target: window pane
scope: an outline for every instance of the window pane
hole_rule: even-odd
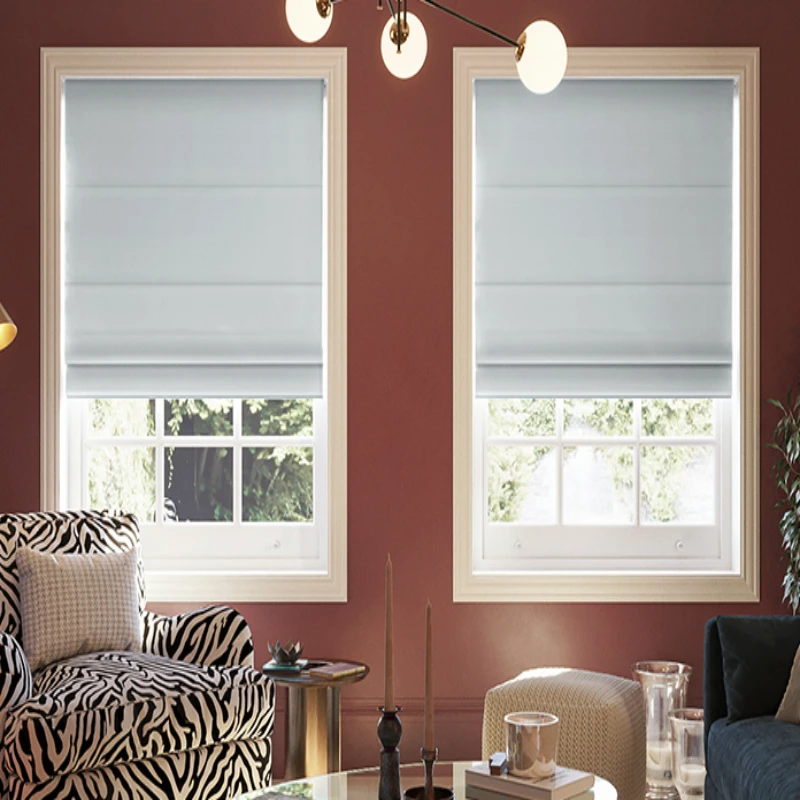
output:
[[[714,436],[714,399],[652,399],[642,401],[642,436]]]
[[[165,401],[165,431],[166,435],[187,436],[202,436],[233,435],[233,400],[224,400],[172,399]]]
[[[90,435],[100,437],[136,437],[153,436],[155,432],[155,400],[141,399],[93,399],[89,403]]]
[[[140,522],[154,522],[155,496],[155,449],[147,447],[89,447],[88,452],[88,477],[89,503],[92,508],[135,513]]]
[[[243,401],[242,420],[242,431],[245,436],[313,436],[313,401],[309,399],[284,400],[251,399]]]
[[[165,516],[170,521],[231,521],[233,517],[232,458],[231,450],[227,448],[174,447],[166,449],[164,455]]]
[[[633,424],[634,404],[632,400],[618,399],[566,399],[564,403],[564,427],[565,435],[578,438],[633,436]]]
[[[556,401],[549,399],[503,399],[489,401],[489,436],[525,437],[556,436]]]
[[[563,492],[563,519],[566,524],[585,524],[632,523],[634,519],[633,470],[633,447],[566,447],[564,451]]]
[[[488,521],[493,522],[506,522],[540,524],[554,524],[556,520],[556,453],[554,449],[545,447],[490,447],[488,454]]]
[[[671,522],[699,524],[713,524],[715,520],[715,449],[711,447],[664,447],[648,446],[641,449],[641,519],[647,522]]]
[[[244,448],[242,453],[243,473],[243,520],[253,522],[313,522],[313,447],[274,447],[270,448]]]

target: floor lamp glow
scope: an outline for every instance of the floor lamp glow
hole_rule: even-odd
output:
[[[17,328],[1,303],[0,305],[0,350],[4,349],[12,343],[16,336],[17,332]]]

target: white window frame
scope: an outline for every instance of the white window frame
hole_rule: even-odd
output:
[[[42,48],[41,55],[41,508],[64,509],[76,498],[67,495],[69,412],[64,390],[61,286],[62,280],[62,219],[63,187],[61,162],[63,86],[66,79],[93,77],[317,77],[327,81],[327,243],[325,285],[325,397],[315,403],[315,435],[326,440],[315,445],[315,487],[326,506],[326,536],[320,541],[321,555],[328,555],[323,569],[271,569],[266,552],[260,562],[247,560],[253,549],[283,547],[281,525],[257,542],[252,531],[265,526],[217,526],[188,524],[165,527],[175,539],[164,546],[143,527],[142,546],[149,600],[163,601],[347,602],[347,194],[347,57],[345,48]],[[221,563],[219,547],[237,555]],[[316,469],[317,457],[324,458],[324,467]]]
[[[734,287],[734,308],[739,310],[735,338],[734,394],[730,404],[731,502],[729,511],[731,534],[721,551],[730,548],[725,568],[709,569],[701,564],[666,558],[660,569],[642,564],[642,568],[622,569],[612,564],[603,569],[576,560],[568,566],[564,561],[535,569],[531,558],[527,564],[485,561],[482,547],[484,511],[483,469],[474,463],[485,447],[479,401],[475,399],[473,238],[474,80],[516,76],[513,61],[505,48],[455,48],[454,53],[454,121],[453,406],[453,596],[455,602],[757,602],[759,598],[759,211],[759,52],[757,48],[570,48],[567,76],[589,78],[638,77],[730,77],[737,82],[740,124],[734,141],[739,150],[740,171],[734,195],[737,206],[739,275]]]

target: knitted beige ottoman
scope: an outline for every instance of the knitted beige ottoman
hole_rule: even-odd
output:
[[[619,800],[643,800],[645,793],[645,715],[643,697],[638,683],[616,676],[579,670],[555,668],[542,668],[525,671],[517,677],[489,690],[485,699],[482,743],[483,757],[488,758],[492,753],[506,750],[504,716],[512,711],[542,711],[554,714],[561,720],[558,755],[558,764],[597,774],[611,782],[617,788]]]

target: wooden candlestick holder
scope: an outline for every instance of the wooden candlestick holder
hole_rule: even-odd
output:
[[[435,786],[433,782],[434,765],[438,757],[438,747],[432,750],[428,750],[423,747],[421,750],[421,756],[424,767],[424,785],[410,788],[404,792],[404,796],[405,800],[453,800],[454,796],[453,790],[447,787]]]
[[[381,715],[377,728],[378,737],[382,747],[380,756],[379,795],[378,800],[401,800],[400,776],[399,772],[400,764],[400,753],[398,746],[402,737],[402,727],[398,712],[402,710],[399,706],[389,710],[383,707],[378,707]]]

